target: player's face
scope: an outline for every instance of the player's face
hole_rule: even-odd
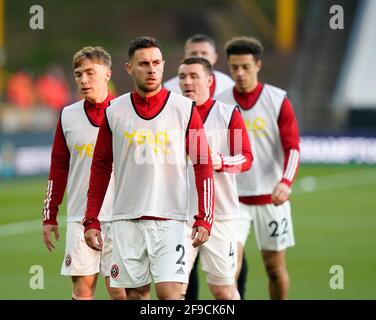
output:
[[[241,92],[248,92],[253,90],[257,84],[258,78],[258,73],[261,68],[261,60],[256,61],[252,54],[247,54],[243,55],[229,55],[228,62],[232,78],[235,82],[236,88]]]
[[[201,105],[209,99],[210,95],[210,87],[213,81],[212,76],[209,75],[201,64],[191,64],[189,65],[185,64],[181,64],[178,71],[180,89],[183,95],[195,101],[197,105]]]
[[[186,45],[185,50],[185,58],[194,57],[194,56],[201,57],[207,59],[213,66],[216,62],[218,58],[214,48],[213,47],[210,43],[206,42],[199,42],[197,43],[190,43]]]
[[[102,102],[107,96],[108,92],[108,82],[111,76],[111,70],[105,65],[96,63],[88,59],[84,59],[78,67],[74,69],[75,82],[79,91],[83,97],[92,103],[98,102]]]
[[[133,57],[126,65],[127,72],[133,77],[136,88],[144,93],[148,94],[152,94],[156,91],[160,89],[163,75],[164,63],[161,52],[158,48],[153,47],[151,48],[147,48],[136,50]]]

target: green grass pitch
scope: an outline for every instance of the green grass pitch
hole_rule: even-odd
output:
[[[301,166],[291,200],[296,242],[296,246],[287,250],[287,261],[291,284],[289,298],[294,299],[376,299],[376,236],[376,168],[369,166]],[[26,225],[14,223],[40,219],[46,184],[46,178],[32,178],[0,182],[0,299],[71,299],[70,279],[59,275],[63,254],[65,236],[64,219],[65,205],[59,218],[61,232],[61,238],[54,253],[48,252],[41,240],[39,222],[35,221]],[[252,230],[246,246],[248,263],[247,300],[268,299],[267,282],[260,255],[256,248]],[[332,276],[329,269],[334,265],[343,266],[344,276],[344,289],[332,290],[329,284]],[[30,289],[30,280],[33,276],[29,269],[34,265],[42,266],[44,273],[43,289]],[[200,272],[200,299],[211,299],[205,280],[205,275]],[[96,299],[107,299],[103,281],[99,281],[97,289]]]

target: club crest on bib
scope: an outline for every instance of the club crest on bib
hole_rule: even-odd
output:
[[[114,279],[118,277],[119,273],[119,268],[115,263],[113,266],[112,264],[111,271],[111,277]]]
[[[67,267],[67,268],[71,265],[72,259],[71,255],[69,254],[68,254],[65,259],[65,267]]]

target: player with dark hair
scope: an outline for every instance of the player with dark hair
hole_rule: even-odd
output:
[[[158,299],[181,299],[182,284],[188,282],[188,273],[185,254],[187,247],[185,233],[186,229],[188,196],[187,159],[188,154],[194,165],[196,190],[198,194],[198,208],[191,234],[194,248],[200,246],[209,239],[213,218],[214,189],[211,157],[202,122],[192,100],[164,89],[161,84],[163,75],[164,62],[160,45],[156,39],[148,37],[139,37],[132,41],[129,47],[126,69],[133,79],[135,90],[117,98],[106,111],[106,120],[100,130],[93,160],[85,221],[85,238],[88,245],[97,251],[103,249],[98,214],[113,170],[116,187],[112,222],[113,230],[113,260],[111,272],[111,286],[127,288],[128,299],[148,299],[150,295],[150,283],[154,281]]]
[[[271,299],[287,299],[288,294],[289,280],[285,259],[285,249],[295,245],[289,198],[291,191],[291,186],[297,173],[299,162],[299,129],[292,105],[285,91],[276,87],[258,82],[258,74],[262,66],[262,59],[263,47],[259,40],[249,37],[235,37],[226,44],[225,48],[231,75],[235,83],[234,87],[225,91],[219,96],[217,100],[239,105],[248,131],[254,157],[253,167],[251,171],[239,174],[237,178],[237,183],[242,212],[242,217],[239,221],[238,233],[239,237],[239,254],[244,246],[252,222],[258,247],[261,251],[264,264],[269,280],[269,291]]]
[[[207,59],[213,67],[217,61],[218,57],[214,40],[209,36],[202,34],[195,34],[186,40],[184,48],[184,58],[195,57],[201,57]],[[226,89],[232,87],[234,84],[233,80],[227,75],[217,70],[213,70],[212,81],[210,88],[210,96],[215,98],[219,94]],[[196,259],[192,270],[190,274],[189,283],[186,295],[186,300],[198,300],[199,284],[197,266],[199,259]],[[175,76],[163,84],[165,88],[174,92],[181,93],[179,82],[179,77]],[[244,268],[246,268],[246,262],[244,262]]]
[[[218,57],[214,40],[210,37],[206,35],[200,34],[196,34],[187,39],[185,43],[184,50],[184,58],[192,57],[194,56],[198,57],[202,57],[206,59],[214,66],[217,61]],[[217,70],[213,70],[213,80],[210,89],[210,97],[216,97],[223,91],[228,88],[233,86],[234,84],[231,78],[227,75]],[[179,85],[179,81],[178,77],[174,77],[164,83],[164,87],[169,90],[179,93],[181,93]]]
[[[207,273],[207,280],[210,290],[215,298],[221,300],[239,300],[240,296],[235,283],[235,277],[237,261],[237,253],[236,220],[239,216],[239,205],[236,184],[236,174],[250,169],[252,162],[252,155],[247,132],[241,115],[236,105],[230,105],[214,100],[210,97],[210,87],[213,80],[212,75],[213,70],[209,61],[200,57],[191,57],[183,60],[180,64],[178,74],[180,81],[180,87],[183,95],[195,101],[197,109],[203,121],[205,130],[211,150],[213,163],[215,192],[215,219],[210,240],[199,248],[188,247],[188,267],[191,268],[199,251],[203,270]],[[197,197],[195,191],[191,190],[189,211],[192,216],[197,210]],[[194,177],[192,170],[190,170],[190,180]]]

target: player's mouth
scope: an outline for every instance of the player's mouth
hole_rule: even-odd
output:
[[[189,95],[189,94],[193,94],[194,92],[194,90],[190,89],[186,89],[185,91],[184,89],[184,94]]]
[[[88,93],[92,88],[81,88],[81,92],[84,94]]]

